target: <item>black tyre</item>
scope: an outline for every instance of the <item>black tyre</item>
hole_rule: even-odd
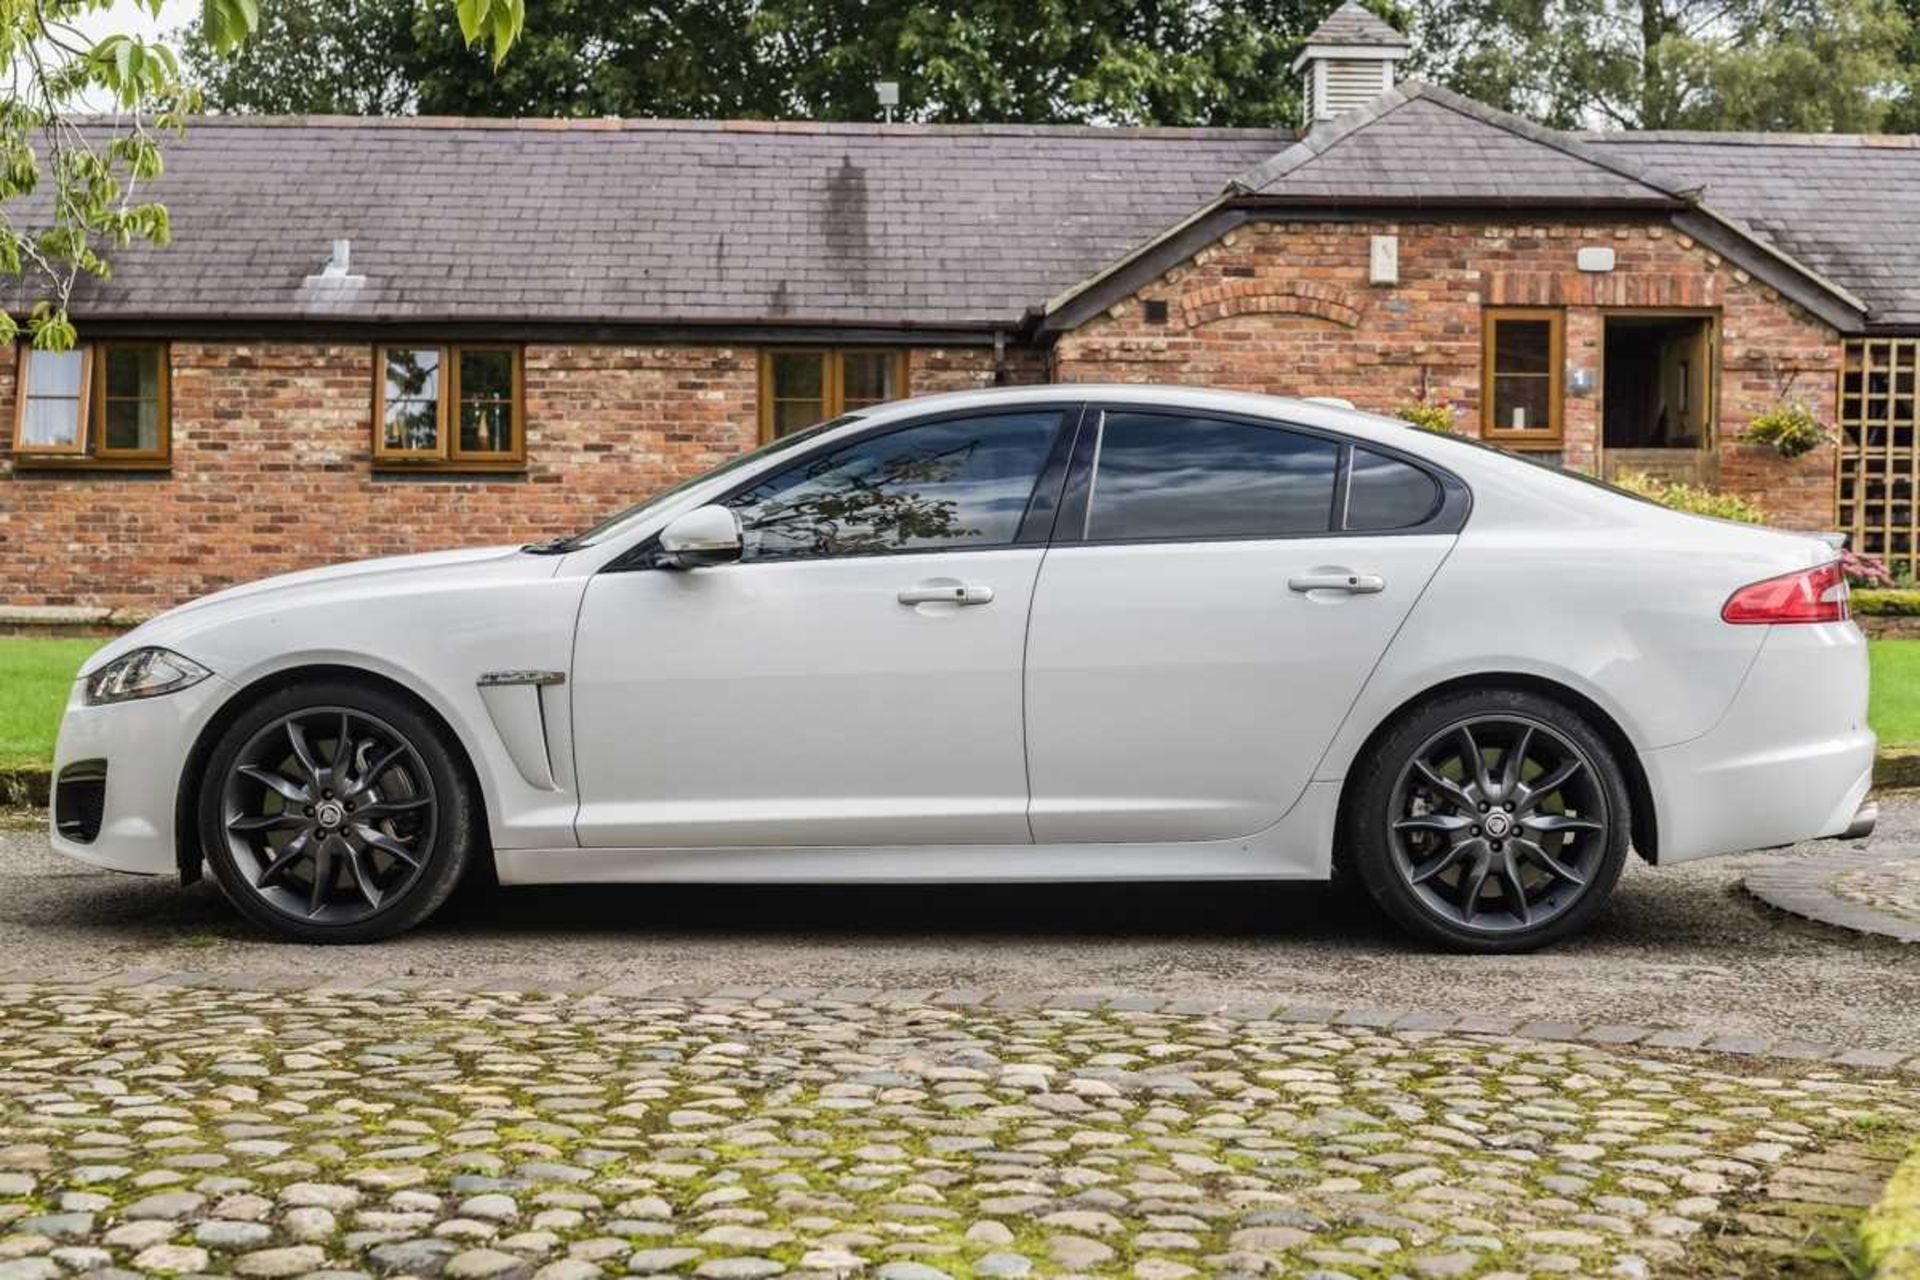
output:
[[[1405,929],[1455,950],[1509,954],[1547,946],[1581,929],[1602,908],[1616,885],[1630,846],[1629,788],[1607,743],[1583,717],[1547,696],[1514,690],[1469,690],[1439,696],[1416,706],[1389,728],[1360,767],[1342,827],[1351,863],[1375,901]]]
[[[282,936],[305,942],[362,943],[389,937],[420,924],[448,899],[476,858],[479,802],[442,730],[405,699],[371,685],[332,679],[278,690],[249,707],[225,730],[208,763],[199,794],[198,824],[205,857],[224,893],[248,919]]]

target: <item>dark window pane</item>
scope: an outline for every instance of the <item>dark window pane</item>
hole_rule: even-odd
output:
[[[902,391],[893,385],[897,360],[891,352],[847,353],[842,356],[842,383],[844,407],[850,409],[887,401],[898,397]]]
[[[460,449],[468,453],[502,453],[511,451],[514,447],[512,436],[512,409],[510,401],[474,401],[463,396],[460,411]]]
[[[513,370],[513,355],[511,351],[491,350],[469,350],[460,352],[460,395],[463,400],[509,400],[512,396]]]
[[[160,393],[159,349],[151,347],[120,348],[111,346],[105,350],[105,374],[106,394],[113,398],[157,399]]]
[[[1061,416],[1057,413],[1018,413],[931,423],[875,437],[799,464],[729,501],[740,514],[749,560],[1008,545],[1014,537]]]
[[[1262,537],[1329,531],[1338,446],[1329,441],[1274,428],[1206,419],[1115,412],[1106,416],[1087,525],[1089,539],[1174,539],[1208,537]]]
[[[110,450],[156,452],[160,448],[158,400],[110,399],[105,404],[105,447]]]
[[[1550,320],[1522,320],[1503,319],[1495,321],[1495,372],[1502,374],[1519,374],[1523,373],[1546,374],[1550,371],[1552,326]]]
[[[1545,431],[1551,428],[1550,405],[1551,380],[1543,376],[1513,376],[1502,374],[1494,378],[1494,429],[1502,431],[1536,430]]]
[[[772,357],[772,392],[775,399],[821,400],[824,395],[824,357],[818,353],[775,353]]]
[[[1411,465],[1357,446],[1353,451],[1350,470],[1345,528],[1349,530],[1392,530],[1416,526],[1430,517],[1440,504],[1440,486],[1428,474]]]

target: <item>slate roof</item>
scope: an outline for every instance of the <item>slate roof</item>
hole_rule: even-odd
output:
[[[1383,20],[1353,0],[1346,0],[1310,34],[1307,40],[1307,45],[1323,45],[1409,48],[1410,40]]]
[[[1409,80],[1370,105],[1315,125],[1300,141],[1235,179],[1235,185],[1248,194],[1311,200],[1386,201],[1427,204],[1599,205],[1603,204],[1680,205],[1685,195],[1674,185],[1645,173],[1630,158],[1595,148],[1435,86]]]
[[[931,327],[1012,325],[1032,307],[1184,217],[1292,136],[1271,130],[871,125],[204,118],[166,149],[167,174],[151,190],[172,212],[173,244],[160,251],[136,246],[113,254],[113,278],[85,286],[75,300],[75,315],[114,318],[355,318],[399,320],[880,324]],[[359,287],[309,286],[335,237],[349,237]]]
[[[1581,135],[1589,148],[1700,185],[1704,202],[1865,301],[1875,327],[1920,327],[1920,138],[1894,136],[1791,135],[1645,132]]]

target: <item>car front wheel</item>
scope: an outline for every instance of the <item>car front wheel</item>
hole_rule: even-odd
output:
[[[295,686],[268,695],[242,712],[222,735],[209,761],[200,791],[199,820],[204,853],[224,893],[245,916],[272,931],[300,941],[352,943],[378,940],[414,927],[444,903],[471,863],[477,823],[473,792],[439,728],[405,699],[373,686],[330,680]]]
[[[1489,953],[1526,951],[1553,943],[1580,929],[1601,909],[1617,882],[1629,847],[1629,792],[1608,744],[1581,716],[1552,699],[1519,690],[1477,690],[1443,695],[1417,707],[1386,732],[1362,770],[1345,827],[1352,859],[1373,898],[1391,917],[1415,933],[1454,949]]]

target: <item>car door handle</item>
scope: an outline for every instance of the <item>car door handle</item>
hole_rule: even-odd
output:
[[[1353,594],[1372,594],[1384,591],[1385,581],[1380,575],[1339,572],[1317,572],[1291,577],[1288,582],[1289,589],[1296,592],[1331,591]]]
[[[963,606],[983,605],[992,602],[995,594],[990,586],[949,581],[935,581],[900,590],[897,597],[900,604],[907,606],[947,603]]]

